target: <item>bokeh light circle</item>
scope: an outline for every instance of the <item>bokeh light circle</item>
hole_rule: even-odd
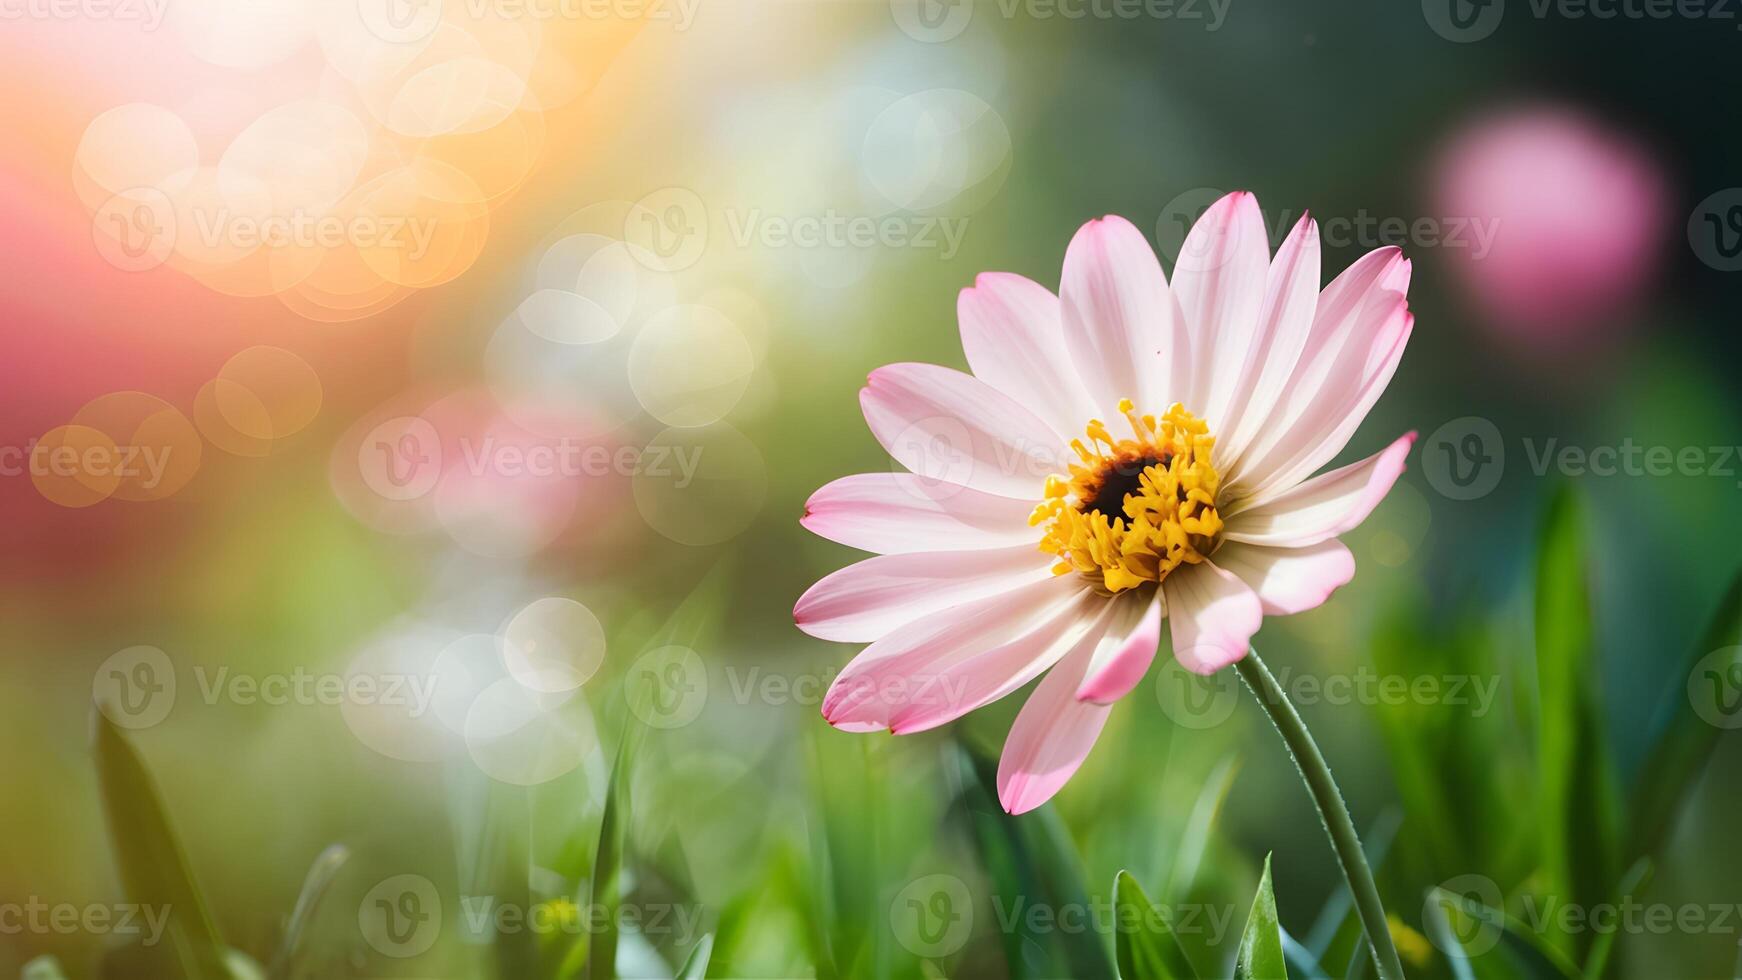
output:
[[[318,414],[323,398],[322,384],[313,368],[299,356],[285,349],[268,346],[253,346],[233,355],[219,371],[214,392],[217,409],[231,429],[250,439],[268,442],[295,434],[311,423]]]
[[[139,391],[119,391],[100,396],[83,406],[74,416],[73,423],[104,432],[118,449],[117,480],[112,493],[117,499],[133,501],[163,500],[179,491],[198,473],[202,461],[203,442],[193,423],[183,413],[161,398]]]
[[[543,706],[535,694],[510,677],[491,684],[471,704],[464,727],[465,743],[474,763],[491,778],[513,785],[530,786],[546,783],[570,772],[600,749],[595,727],[584,700],[577,699],[556,709]]]
[[[894,208],[926,212],[950,205],[954,214],[970,211],[985,203],[1000,189],[1011,164],[1012,139],[1008,128],[996,110],[978,96],[960,89],[926,89],[901,99],[882,111],[867,128],[862,149],[862,166],[866,179]]]
[[[603,627],[597,617],[582,603],[562,597],[544,597],[527,604],[509,620],[502,632],[504,659],[510,675],[528,689],[544,693],[558,693],[578,688],[594,675],[603,662],[606,650],[606,639]]]
[[[668,308],[652,318],[639,332],[630,351],[628,367],[630,381],[643,408],[666,425],[691,427],[711,424],[726,416],[741,399],[755,365],[754,352],[735,324],[724,314],[706,306],[690,305]]]

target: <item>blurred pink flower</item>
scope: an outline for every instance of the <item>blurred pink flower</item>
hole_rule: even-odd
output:
[[[877,554],[818,581],[794,608],[799,627],[820,639],[871,644],[839,675],[823,701],[824,717],[842,730],[916,732],[943,725],[1046,674],[1020,713],[1003,750],[997,781],[1003,807],[1018,814],[1046,802],[1090,752],[1113,703],[1138,686],[1155,656],[1164,618],[1180,665],[1206,675],[1244,658],[1263,618],[1315,608],[1354,575],[1354,558],[1337,539],[1368,516],[1402,472],[1413,432],[1364,460],[1315,476],[1345,445],[1393,376],[1414,324],[1406,300],[1411,265],[1395,247],[1371,251],[1321,291],[1318,230],[1304,217],[1272,258],[1256,199],[1243,191],[1221,198],[1190,230],[1170,285],[1150,245],[1128,221],[1112,216],[1085,224],[1066,251],[1059,295],[1018,275],[986,274],[961,294],[957,314],[970,374],[930,364],[894,364],[874,370],[859,398],[870,430],[908,473],[871,473],[837,479],[811,496],[802,523],[815,534]]]
[[[1512,109],[1481,119],[1453,136],[1434,169],[1436,206],[1443,218],[1468,220],[1492,234],[1491,245],[1445,249],[1492,330],[1536,348],[1563,348],[1612,330],[1653,279],[1666,224],[1669,192],[1656,162],[1638,142],[1573,109],[1540,105]]]

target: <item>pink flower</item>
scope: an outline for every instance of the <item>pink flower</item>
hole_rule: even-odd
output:
[[[1461,247],[1445,249],[1489,328],[1534,347],[1551,350],[1588,342],[1600,329],[1616,327],[1654,277],[1668,224],[1668,188],[1657,163],[1636,141],[1574,110],[1551,106],[1517,108],[1479,121],[1460,132],[1440,156],[1435,179],[1436,206],[1445,214],[1470,225]]]
[[[1003,750],[997,783],[1004,808],[1018,814],[1049,800],[1088,754],[1110,711],[1148,672],[1165,618],[1178,662],[1205,675],[1242,659],[1263,617],[1312,609],[1353,576],[1354,558],[1336,537],[1363,521],[1401,473],[1413,432],[1366,460],[1313,477],[1345,444],[1392,377],[1414,323],[1405,301],[1411,266],[1394,247],[1370,252],[1321,291],[1316,224],[1304,217],[1272,258],[1256,199],[1239,191],[1213,204],[1188,235],[1171,286],[1147,241],[1128,221],[1111,216],[1085,224],[1066,252],[1059,296],[1018,275],[985,273],[959,299],[960,332],[972,375],[929,364],[894,364],[873,371],[860,400],[873,435],[907,471],[845,476],[813,494],[801,523],[825,538],[877,554],[818,581],[796,604],[797,625],[822,640],[870,643],[840,674],[823,700],[824,717],[842,730],[912,733],[944,724],[1046,675],[1021,711]]]

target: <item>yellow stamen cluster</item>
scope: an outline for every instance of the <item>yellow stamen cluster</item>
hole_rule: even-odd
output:
[[[1223,526],[1215,505],[1220,477],[1211,464],[1212,438],[1205,423],[1175,403],[1162,418],[1135,415],[1133,403],[1127,398],[1117,407],[1130,423],[1135,437],[1115,440],[1101,420],[1091,420],[1086,431],[1088,442],[1073,440],[1071,446],[1082,462],[1069,464],[1069,475],[1048,476],[1044,501],[1033,512],[1029,524],[1047,528],[1039,548],[1061,559],[1053,568],[1055,575],[1076,571],[1105,593],[1114,594],[1161,580],[1181,563],[1202,563],[1212,550]]]

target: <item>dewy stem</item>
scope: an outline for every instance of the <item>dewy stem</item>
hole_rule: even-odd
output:
[[[1241,677],[1265,709],[1284,740],[1315,803],[1349,885],[1361,923],[1374,956],[1380,980],[1403,980],[1403,972],[1375,883],[1344,800],[1317,745],[1299,715],[1254,649],[1235,665]]]

